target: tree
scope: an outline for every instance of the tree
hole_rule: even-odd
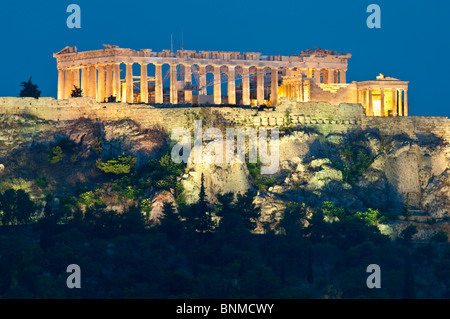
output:
[[[404,217],[408,220],[412,215],[412,212],[410,210],[409,197],[409,193],[407,193],[406,196],[406,198],[402,213]]]
[[[71,97],[75,98],[76,97],[82,97],[83,95],[82,89],[74,85],[74,90],[72,90]]]
[[[41,92],[42,91],[38,90],[38,85],[33,83],[32,84],[31,78],[32,80],[31,76],[30,78],[27,82],[23,82],[19,85],[23,87],[19,95],[21,97],[32,97],[36,98],[36,99],[40,97]]]
[[[8,189],[2,194],[0,194],[0,219],[3,225],[17,225],[24,224],[28,223],[35,212],[35,206],[33,202],[32,202],[28,193],[21,189],[17,190],[12,189]]]
[[[144,216],[141,212],[140,208],[136,206],[130,206],[121,216],[121,225],[122,231],[123,231],[127,234],[134,233],[138,233],[142,232],[145,228],[145,220]]]
[[[207,197],[204,184],[204,176],[202,172],[201,177],[201,184],[199,196],[199,200],[196,206],[197,213],[197,217],[196,228],[199,232],[203,233],[207,233],[212,232],[214,225],[212,218],[211,213],[208,207]]]
[[[401,233],[400,236],[403,241],[408,247],[412,245],[412,239],[414,235],[418,232],[417,229],[417,227],[413,225],[410,225],[404,229]]]
[[[302,235],[302,230],[304,227],[304,221],[306,217],[307,208],[305,204],[301,204],[296,202],[289,202],[284,212],[283,211],[283,216],[279,223],[278,227],[283,231],[285,235],[290,236],[298,236]]]
[[[247,230],[251,231],[255,229],[257,224],[257,221],[260,216],[261,208],[253,203],[256,194],[253,190],[249,189],[243,195],[238,193],[235,208],[235,209],[241,217],[244,224]]]
[[[176,213],[175,208],[172,202],[164,202],[162,210],[162,216],[160,219],[160,223],[159,230],[160,230],[168,235],[166,236],[176,239],[180,237],[182,232],[183,226],[178,214]]]

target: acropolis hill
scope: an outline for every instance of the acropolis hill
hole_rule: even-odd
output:
[[[192,128],[194,119],[203,119],[208,127],[280,127],[280,172],[275,174],[276,185],[257,195],[256,201],[262,206],[262,216],[279,218],[287,199],[295,202],[332,200],[342,206],[359,209],[363,206],[397,211],[407,199],[410,205],[435,218],[448,216],[450,186],[450,119],[446,117],[409,116],[408,82],[380,74],[370,81],[346,83],[347,62],[351,55],[320,49],[306,51],[294,56],[264,56],[259,53],[179,51],[175,53],[125,49],[107,45],[103,50],[77,52],[76,47],[68,47],[56,54],[58,74],[58,99],[50,97],[34,98],[0,97],[0,163],[3,169],[2,177],[17,178],[16,167],[35,165],[28,159],[38,145],[52,145],[58,136],[64,136],[87,149],[91,148],[95,138],[101,139],[109,151],[125,152],[137,157],[138,162],[145,162],[155,151],[152,146],[162,142],[149,133],[163,127],[168,134],[175,128]],[[187,165],[187,173],[181,177],[187,202],[196,200],[201,173],[204,173],[208,198],[213,201],[218,193],[226,191],[243,192],[252,185],[245,165],[229,166],[225,165]],[[333,161],[340,158],[344,149],[351,143],[352,136],[359,136],[360,146],[372,155],[370,167],[350,185]],[[84,168],[68,177],[62,173],[56,185],[77,185],[92,177]],[[82,97],[71,97],[75,87],[82,89]],[[15,164],[17,153],[23,154],[22,160]],[[104,151],[103,157],[115,155]],[[72,171],[72,167],[63,169],[64,173]]]

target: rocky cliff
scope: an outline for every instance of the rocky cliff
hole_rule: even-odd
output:
[[[321,133],[311,127],[282,127],[279,146],[280,152],[280,170],[272,176],[251,173],[247,164],[189,164],[181,178],[187,202],[195,201],[198,195],[201,173],[204,173],[208,200],[215,202],[217,194],[230,191],[243,192],[249,188],[257,190],[256,202],[262,207],[262,220],[276,224],[288,202],[303,202],[313,206],[320,206],[323,201],[331,201],[337,206],[360,211],[370,208],[399,215],[408,207],[414,213],[410,221],[395,221],[390,231],[394,233],[409,223],[421,223],[423,231],[417,236],[428,237],[438,229],[448,230],[447,219],[450,213],[450,147],[443,139],[433,135],[415,139],[405,134],[385,135],[376,130],[357,129],[344,132]],[[137,166],[142,165],[155,156],[169,143],[167,132],[158,125],[144,129],[131,120],[105,121],[83,119],[53,122],[28,115],[0,115],[0,187],[4,189],[8,187],[25,188],[37,197],[45,195],[35,182],[41,176],[48,176],[49,185],[46,191],[65,193],[74,191],[81,186],[91,187],[102,180],[102,176],[95,167],[95,160],[98,156],[109,157],[125,153],[137,156]],[[63,165],[51,166],[47,159],[49,150],[59,139],[70,142],[72,155],[63,161]],[[161,198],[160,192],[146,195],[154,198]],[[155,203],[155,209],[160,209],[160,203]]]

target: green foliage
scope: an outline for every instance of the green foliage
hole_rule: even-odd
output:
[[[259,158],[258,158],[256,163],[251,163],[247,160],[246,163],[247,167],[254,185],[261,191],[267,191],[268,189],[276,184],[276,178],[274,177],[263,177],[261,174],[261,169],[262,163]]]
[[[34,204],[31,200],[29,194],[22,190],[9,189],[4,192],[0,194],[0,218],[2,225],[20,225],[27,224],[35,214],[36,208]]]
[[[364,220],[368,225],[377,225],[381,222],[385,220],[381,215],[379,211],[378,210],[374,210],[370,208],[369,208],[367,212],[361,213],[362,212],[358,212],[354,215]]]
[[[102,138],[98,137],[97,137],[93,139],[91,146],[94,151],[98,154],[100,154],[103,150],[104,143]]]
[[[50,164],[54,164],[61,161],[62,159],[62,149],[60,146],[56,146],[52,148],[48,156],[48,160]]]
[[[85,192],[79,195],[80,201],[82,203],[87,206],[91,206],[95,201],[95,196],[94,192],[90,191],[86,192]]]
[[[152,179],[152,184],[159,189],[164,190],[169,190],[177,188],[177,186],[179,190],[181,186],[177,184],[177,177],[181,176],[184,170],[185,163],[174,163],[169,152],[159,159],[153,159],[149,161],[146,168],[148,176]]]
[[[243,194],[238,193],[235,206],[235,209],[241,218],[245,228],[250,231],[255,229],[256,223],[260,216],[261,208],[253,203],[255,198],[256,194],[253,190],[249,189]]]
[[[340,157],[333,160],[333,165],[342,172],[343,176],[343,180],[351,184],[355,183],[357,177],[362,175],[370,166],[373,162],[374,158],[367,149],[359,144],[359,142],[351,142],[350,144],[346,144],[344,148],[339,150]]]
[[[387,154],[390,150],[391,149],[393,144],[394,138],[392,135],[380,135],[379,138],[380,142],[380,146],[379,149],[381,153]]]
[[[47,187],[49,183],[48,178],[44,175],[40,175],[37,179],[36,181],[36,185],[40,188],[42,189]]]
[[[406,219],[408,219],[412,216],[412,212],[410,210],[409,197],[409,193],[407,193],[406,196],[405,202],[403,207],[402,214]]]
[[[19,85],[23,87],[19,95],[21,97],[32,97],[36,98],[36,99],[40,97],[41,92],[42,91],[38,90],[38,85],[33,83],[30,76],[30,78],[27,82],[23,82]]]
[[[149,198],[145,198],[140,202],[140,206],[141,210],[148,214],[152,209],[152,200]]]
[[[135,166],[137,159],[130,155],[121,155],[116,158],[104,162],[100,159],[97,159],[96,164],[97,168],[105,173],[109,173],[118,175],[123,174],[129,174],[131,170],[135,169]]]

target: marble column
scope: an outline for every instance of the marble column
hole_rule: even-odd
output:
[[[321,83],[321,79],[320,76],[321,70],[319,69],[314,69],[314,74],[315,82],[317,83]]]
[[[369,89],[368,92],[368,97],[369,101],[368,99],[369,111],[369,116],[374,116],[373,107],[373,102],[372,89]]]
[[[384,107],[385,106],[384,99],[384,90],[382,87],[380,90],[380,116],[385,116],[385,112]]]
[[[201,89],[200,94],[205,95],[207,95],[206,80],[206,66],[204,65],[199,65],[199,85]]]
[[[397,89],[392,89],[392,111],[394,116],[398,116],[398,112],[397,99]]]
[[[96,99],[97,93],[97,78],[96,65],[92,64],[94,65],[89,65],[89,83],[88,96],[93,98]]]
[[[213,84],[214,92],[214,104],[218,104],[220,105],[222,101],[221,96],[221,77],[220,66],[216,65],[214,67],[214,74],[213,72],[214,80],[214,86]]]
[[[235,80],[235,66],[228,65],[228,104],[236,104],[236,99]]]
[[[264,105],[264,67],[257,67],[257,106]]]
[[[184,82],[185,86],[187,85],[192,86],[192,74],[191,65],[187,64],[185,65],[184,66],[184,74],[185,72],[184,78]],[[192,104],[192,91],[190,90],[185,90],[184,93],[185,104],[186,103]]]
[[[100,102],[104,102],[105,98],[105,67],[102,63],[97,66],[98,74],[97,93],[97,101]]]
[[[111,63],[108,63],[106,66],[106,74],[105,93],[105,97],[107,101],[112,95],[113,74],[113,67]]]
[[[173,104],[177,104],[178,102],[178,97],[177,78],[177,64],[170,64],[170,103]]]
[[[147,63],[141,63],[141,69],[140,88],[140,102],[144,103],[148,103],[148,80]]]
[[[163,104],[163,92],[162,73],[162,64],[158,63],[154,63],[155,67],[155,103],[161,104],[162,102]]]
[[[346,82],[346,70],[340,70],[340,83],[345,84]]]
[[[89,67],[87,66],[83,66],[81,69],[81,82],[82,96],[89,96]]]
[[[64,83],[65,81],[64,69],[60,68],[58,70],[58,84],[57,99],[64,99],[65,97]]]
[[[65,71],[65,86],[64,84],[65,90],[65,94],[64,98],[66,99],[71,97],[71,95],[73,88],[73,73],[71,68],[66,68]]]
[[[250,105],[250,90],[249,71],[249,67],[243,65],[242,70],[242,104],[245,105]]]
[[[73,79],[72,90],[76,89],[73,87],[76,86],[79,90],[80,86],[80,69],[79,67],[75,67],[73,70]]]
[[[399,116],[403,116],[403,104],[402,89],[398,89],[398,104]]]
[[[294,88],[294,92],[295,100],[296,102],[300,102],[300,86],[298,81],[294,81],[293,84]]]
[[[126,103],[133,103],[134,101],[134,97],[133,78],[133,73],[132,69],[133,63],[126,63]]]
[[[270,94],[271,104],[273,106],[277,106],[278,100],[278,69],[276,68],[272,68],[271,73],[271,96]]]
[[[334,83],[334,70],[332,69],[328,69],[328,82],[326,82],[330,84]]]
[[[409,90],[405,89],[404,94],[404,109],[403,116],[408,116],[409,111],[408,104],[408,97],[407,93],[408,91]]]
[[[112,95],[116,97],[116,101],[120,100],[121,91],[120,72],[120,63],[114,63],[113,66],[113,82]]]

